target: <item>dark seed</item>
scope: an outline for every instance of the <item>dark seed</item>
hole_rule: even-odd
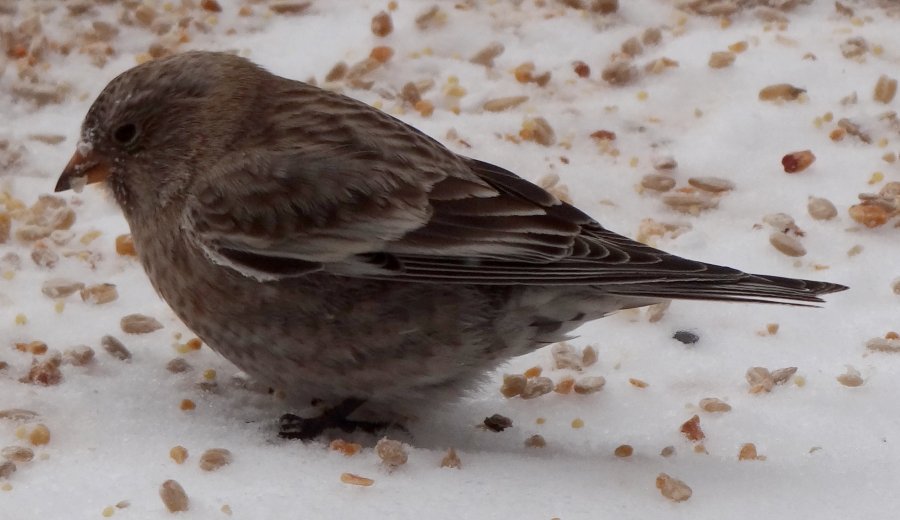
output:
[[[698,342],[700,338],[697,334],[688,331],[680,330],[675,333],[672,337],[676,340],[684,344],[693,344]]]

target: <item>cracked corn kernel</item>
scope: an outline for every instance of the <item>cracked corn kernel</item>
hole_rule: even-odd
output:
[[[575,379],[570,376],[566,376],[559,381],[556,385],[554,389],[555,393],[565,394],[563,395],[570,394],[575,384]]]
[[[348,457],[355,455],[362,450],[362,446],[359,444],[343,440],[344,439],[335,439],[329,444],[329,448],[333,451],[337,451]]]
[[[614,449],[614,456],[621,458],[625,458],[630,457],[633,453],[633,447],[627,444],[623,444]]]
[[[384,11],[381,11],[374,16],[371,21],[371,29],[372,33],[379,37],[385,37],[393,31],[393,23],[390,14]]]
[[[524,373],[525,378],[529,379],[541,376],[542,368],[539,366],[535,366],[526,370]]]
[[[738,459],[742,461],[747,460],[762,460],[757,453],[756,445],[752,443],[746,443],[741,446],[741,448],[739,452]]]
[[[36,446],[41,445],[45,445],[49,443],[51,436],[49,429],[43,424],[38,423],[31,431],[28,435],[28,439],[31,444]]]
[[[120,235],[116,237],[116,253],[123,256],[137,256],[137,252],[134,247],[134,238],[133,240],[130,234],[128,235]]]
[[[767,86],[761,89],[758,95],[759,99],[763,101],[774,101],[778,100],[787,101],[793,101],[799,99],[806,91],[805,89],[799,88],[789,84],[784,83]]]
[[[39,341],[32,341],[28,343],[16,343],[15,345],[17,350],[31,354],[36,355],[42,355],[46,353],[48,348],[45,342]]]
[[[577,429],[583,428],[585,424],[583,420],[579,418],[577,418],[572,420],[571,425],[572,428]]]
[[[419,112],[421,116],[426,117],[432,115],[434,111],[434,107],[432,103],[426,100],[420,100],[415,103],[415,109]]]
[[[172,460],[178,464],[182,464],[188,457],[188,450],[182,446],[178,445],[170,449],[169,455]]]
[[[373,48],[369,57],[381,63],[387,62],[394,55],[394,51],[391,47],[385,46],[378,46]]]
[[[680,431],[688,439],[695,442],[703,440],[705,435],[700,426],[700,419],[698,415],[694,415],[689,420],[682,424]]]
[[[441,462],[441,467],[445,467],[459,469],[461,468],[461,461],[456,452],[454,448],[450,447]]]
[[[885,224],[889,218],[889,214],[882,206],[872,205],[857,204],[849,207],[849,214],[853,220],[870,228],[878,227]]]
[[[526,376],[518,374],[503,376],[503,382],[500,391],[503,396],[507,398],[511,398],[520,395],[527,385]]]

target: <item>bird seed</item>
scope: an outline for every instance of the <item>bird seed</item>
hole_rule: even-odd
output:
[[[882,74],[879,78],[874,89],[873,98],[876,101],[885,104],[889,104],[895,98],[898,83],[896,79],[890,78]]]
[[[178,445],[170,449],[169,456],[174,462],[178,464],[182,464],[188,457],[188,451],[184,446]]]
[[[689,184],[694,187],[707,192],[716,193],[720,193],[732,190],[735,188],[734,183],[726,179],[715,177],[693,177],[688,179]]]
[[[587,377],[582,377],[577,380],[574,385],[574,389],[575,393],[584,395],[596,393],[596,392],[600,391],[605,384],[605,379],[600,376],[589,376]]]
[[[802,150],[804,151],[793,152],[788,154],[783,157],[781,162],[786,173],[796,173],[801,172],[808,168],[816,159],[815,155],[809,150]]]
[[[829,220],[837,216],[837,210],[833,203],[827,199],[816,197],[810,197],[807,206],[808,211],[811,217],[816,220]]]
[[[800,96],[806,92],[805,90],[785,83],[768,86],[760,90],[758,98],[763,101],[794,101],[801,97]]]
[[[691,488],[684,482],[665,473],[660,473],[656,479],[656,486],[660,491],[663,496],[676,502],[681,502],[689,499],[692,494]]]
[[[129,361],[132,357],[130,351],[125,347],[123,343],[113,336],[109,335],[105,335],[101,340],[101,345],[105,351],[117,359],[124,361]]]
[[[8,461],[0,462],[0,479],[9,479],[16,470],[17,468],[14,462]]]
[[[443,467],[459,469],[461,468],[461,461],[456,452],[454,448],[449,448],[442,460],[440,466]]]
[[[528,381],[525,388],[521,393],[521,397],[524,399],[532,399],[550,393],[554,387],[552,380],[546,377],[537,377],[529,380]]]
[[[347,441],[340,439],[336,439],[330,442],[329,447],[332,451],[337,451],[348,457],[352,456],[358,453],[362,450],[362,446],[360,444]]]
[[[393,30],[393,23],[390,14],[384,11],[380,11],[371,19],[371,29],[372,33],[379,37],[387,37]]]
[[[201,456],[199,460],[199,467],[205,471],[214,471],[230,464],[233,460],[233,456],[229,450],[222,448],[213,448],[205,451]]]
[[[695,442],[701,441],[706,437],[700,426],[700,419],[698,415],[694,415],[691,419],[682,424],[680,430],[683,435],[689,440]]]
[[[34,457],[34,451],[30,448],[18,446],[8,446],[0,450],[0,456],[1,456],[8,461],[15,463],[26,463],[32,461]]]
[[[643,188],[659,192],[665,192],[670,190],[675,187],[676,183],[675,179],[667,175],[655,174],[646,174],[641,180],[640,184]]]
[[[381,459],[382,463],[390,468],[395,468],[405,464],[408,460],[408,455],[405,448],[401,442],[384,437],[377,442],[375,449],[377,456]]]
[[[108,303],[118,299],[118,295],[116,287],[114,284],[104,283],[103,284],[99,284],[88,286],[80,290],[80,293],[82,300],[88,303],[98,305]]]
[[[700,408],[707,412],[714,413],[718,413],[731,411],[732,407],[727,403],[717,398],[702,398],[699,403]]]
[[[504,374],[503,381],[500,391],[503,396],[507,398],[511,398],[520,395],[525,389],[527,382],[526,376],[517,374],[511,375]]]
[[[737,57],[735,53],[728,51],[722,52],[712,52],[708,61],[708,66],[715,69],[726,68],[732,65]]]
[[[341,482],[352,485],[359,486],[367,487],[373,485],[375,481],[372,479],[364,477],[354,474],[345,472],[341,474],[340,478]]]
[[[38,423],[28,434],[27,437],[30,443],[35,446],[44,445],[48,444],[51,437],[49,429],[43,424]]]
[[[752,443],[746,443],[741,446],[738,457],[739,461],[752,460],[765,460],[765,457],[758,455],[756,446]]]
[[[536,434],[527,438],[524,442],[525,447],[530,448],[542,448],[546,447],[546,441],[543,436]]]
[[[785,233],[776,231],[771,234],[769,240],[771,245],[780,252],[788,256],[795,257],[800,257],[806,255],[807,251],[798,239]]]
[[[512,427],[513,423],[511,419],[499,414],[495,414],[484,419],[483,424],[486,429],[495,432],[501,432],[508,428]]]
[[[864,385],[864,381],[859,372],[853,367],[848,365],[845,373],[840,375],[836,378],[838,382],[847,387],[856,387]]]
[[[514,108],[529,100],[529,96],[510,96],[508,97],[496,98],[485,101],[482,106],[483,110],[490,112],[499,112]]]
[[[632,446],[625,444],[615,447],[614,454],[615,456],[621,458],[627,458],[633,455],[634,450]]]
[[[482,65],[489,68],[494,66],[494,59],[503,53],[505,49],[504,45],[498,42],[493,42],[475,54],[469,61],[472,63]]]
[[[159,493],[162,500],[167,509],[172,513],[184,511],[188,510],[189,506],[189,500],[182,486],[174,480],[167,480],[160,486]]]
[[[141,314],[130,314],[120,319],[120,326],[123,332],[131,334],[142,334],[151,333],[164,327],[159,321],[152,317]]]

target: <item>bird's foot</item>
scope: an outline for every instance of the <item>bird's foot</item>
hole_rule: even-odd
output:
[[[371,434],[387,429],[390,425],[389,423],[362,421],[348,419],[349,415],[363,404],[363,400],[355,399],[347,399],[340,404],[334,407],[324,410],[320,416],[312,418],[305,418],[292,414],[284,414],[280,419],[279,437],[286,439],[310,440],[316,438],[328,429],[338,429],[346,433],[352,433],[358,430]]]

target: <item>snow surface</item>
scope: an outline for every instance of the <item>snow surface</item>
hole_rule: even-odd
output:
[[[650,323],[643,312],[625,312],[583,327],[572,345],[597,347],[600,361],[582,373],[606,377],[606,388],[592,396],[550,394],[534,400],[504,399],[498,392],[501,376],[539,365],[555,382],[572,371],[553,370],[549,348],[513,360],[468,399],[411,426],[409,463],[389,473],[370,447],[350,458],[328,449],[326,442],[285,442],[276,438],[276,418],[286,411],[279,399],[231,387],[229,379],[238,370],[206,347],[183,356],[195,369],[183,375],[167,372],[176,333],[192,336],[155,295],[136,260],[115,254],[113,240],[128,229],[111,198],[95,188],[64,196],[77,208],[76,240],[93,229],[103,233],[86,248],[104,255],[95,270],[76,258],[62,258],[55,269],[38,268],[30,259],[31,244],[11,240],[0,248],[21,255],[23,268],[0,280],[0,359],[10,365],[0,372],[0,407],[33,409],[53,439],[0,486],[0,520],[102,518],[104,508],[128,499],[130,506],[112,511],[115,518],[170,518],[157,493],[161,482],[175,478],[186,490],[192,504],[182,519],[228,518],[220,509],[227,504],[234,518],[511,518],[524,519],[641,518],[897,518],[900,505],[900,354],[868,353],[864,342],[898,327],[898,298],[890,286],[899,273],[900,241],[892,223],[873,230],[855,224],[846,213],[860,192],[877,192],[886,181],[900,181],[900,167],[881,158],[899,149],[900,135],[878,116],[899,105],[874,103],[871,92],[879,75],[900,76],[900,18],[887,15],[891,2],[844,2],[856,10],[855,19],[838,14],[832,1],[817,1],[789,12],[784,29],[745,10],[724,27],[720,18],[686,14],[664,0],[623,1],[618,14],[606,17],[566,7],[556,1],[510,1],[438,2],[447,18],[445,26],[419,31],[413,19],[435,2],[400,0],[388,38],[373,37],[369,21],[387,2],[316,1],[304,15],[267,15],[266,5],[253,2],[254,16],[237,17],[242,2],[222,0],[216,24],[180,48],[236,50],[282,76],[320,82],[337,61],[358,62],[376,45],[391,45],[397,52],[387,65],[371,74],[372,90],[344,89],[350,95],[381,106],[461,153],[501,165],[532,180],[556,171],[578,205],[611,229],[635,237],[642,218],[692,226],[689,232],[656,244],[677,254],[763,273],[836,281],[852,286],[819,309],[675,302],[660,322]],[[51,189],[77,143],[81,118],[104,84],[131,65],[156,37],[146,30],[123,26],[113,45],[118,53],[99,69],[83,54],[47,54],[44,76],[73,84],[68,101],[39,109],[7,94],[17,81],[13,59],[0,80],[1,137],[28,147],[24,163],[1,173],[0,187],[29,205]],[[715,208],[694,216],[675,213],[654,196],[634,189],[656,156],[675,156],[679,187],[693,176],[723,176],[737,185]],[[620,88],[600,80],[600,72],[625,39],[663,25],[663,39],[634,60],[639,66],[664,55],[679,65]],[[63,382],[48,387],[19,383],[33,357],[15,350],[14,343],[41,340],[57,351],[85,343],[98,353],[90,367],[63,366]],[[121,297],[107,305],[90,305],[70,295],[61,314],[40,290],[43,280],[61,276],[89,283],[114,282]],[[806,257],[791,259],[770,246],[764,214],[790,213],[805,232]],[[797,378],[767,393],[750,395],[744,373],[751,367],[799,367]],[[385,98],[409,81],[434,80],[424,97],[438,107],[429,118]],[[61,40],[91,25],[90,16],[70,17],[61,7],[41,15],[45,35]],[[558,144],[512,143],[525,118],[543,116],[555,128]],[[760,102],[757,91],[776,82],[807,88],[806,101],[778,104]],[[118,328],[121,316],[137,312],[157,317],[166,327],[148,335],[126,335]],[[653,482],[661,471],[681,479],[694,490],[687,502],[674,503],[660,495]],[[850,137],[835,143],[827,135],[841,117],[851,118],[874,136],[872,145]],[[808,171],[787,176],[779,164],[784,153],[811,148],[818,158]],[[553,74],[549,85],[519,84],[510,71],[526,60]],[[198,469],[199,454],[216,446],[232,450],[234,462],[213,473]],[[729,68],[708,68],[708,55],[740,40],[750,45]],[[806,212],[807,197],[828,197],[840,210],[837,219],[816,222]],[[491,72],[466,60],[493,40],[506,47]],[[528,94],[530,101],[506,113],[481,112],[485,99]],[[696,453],[679,426],[699,413],[707,453]],[[103,352],[99,339],[107,333],[118,336],[134,355],[126,364]],[[870,50],[860,61],[842,57],[840,43],[858,35],[868,40]],[[23,445],[22,424],[0,419],[0,446]],[[600,129],[615,131],[619,156],[602,153],[589,134]],[[496,412],[512,418],[514,427],[499,434],[477,428],[482,419]],[[734,410],[717,415],[700,411],[698,401],[707,396],[726,400]],[[218,372],[219,392],[203,392],[194,386],[210,367]],[[853,389],[836,381],[849,364],[860,371],[865,383]],[[20,24],[39,2],[22,1],[2,25]],[[365,489],[340,482],[343,471],[371,477],[376,483]],[[468,93],[457,102],[441,92],[452,75]],[[458,450],[462,469],[438,467],[447,447]],[[753,442],[765,461],[738,461],[739,448]],[[692,330],[702,339],[689,347],[670,338],[677,330]],[[115,22],[121,5],[96,6],[93,16]],[[28,135],[59,133],[68,139],[55,146],[27,139]],[[177,444],[191,452],[185,464],[176,465],[167,454]],[[591,78],[578,78],[571,68],[575,59],[590,64]],[[523,441],[538,432],[548,441],[545,448],[525,448]],[[621,443],[634,446],[634,456],[619,459],[612,453]],[[814,119],[832,111],[835,120],[816,128]],[[759,335],[769,322],[781,324],[776,335]],[[196,410],[180,411],[181,399],[195,400]],[[843,106],[839,100],[855,91],[859,102]],[[671,444],[677,452],[666,459],[658,453]],[[649,383],[643,390],[628,383],[631,377]],[[876,170],[885,181],[868,184]]]

